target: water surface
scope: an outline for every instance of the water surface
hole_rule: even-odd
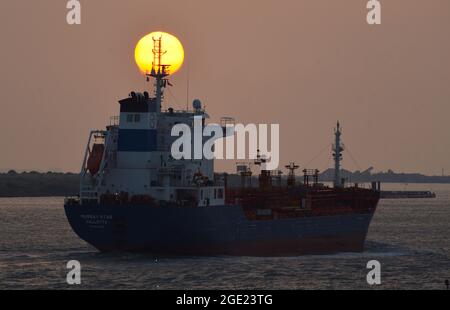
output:
[[[384,189],[434,190],[438,195],[437,199],[403,200],[382,200],[370,228],[365,252],[360,254],[345,253],[325,256],[307,256],[283,258],[220,257],[202,258],[156,259],[145,255],[125,254],[101,254],[81,240],[73,233],[65,217],[62,198],[0,198],[0,289],[71,289],[66,283],[66,263],[70,260],[78,260],[82,265],[82,285],[78,288],[91,289],[373,289],[366,283],[367,261],[375,259],[382,263],[382,285],[377,288],[390,289],[444,289],[444,279],[450,279],[450,185],[394,185],[384,185]]]

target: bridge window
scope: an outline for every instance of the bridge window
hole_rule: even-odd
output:
[[[127,114],[126,121],[129,123],[134,123],[132,122],[139,123],[141,120],[141,115],[139,114]]]

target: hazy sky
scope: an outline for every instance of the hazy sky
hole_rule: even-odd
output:
[[[149,87],[135,66],[133,55],[135,45],[141,36],[156,30],[167,31],[179,37],[185,47],[187,63],[172,79],[174,86],[166,104],[180,109],[186,105],[186,88],[187,64],[190,68],[191,99],[200,97],[215,122],[222,116],[234,116],[239,123],[279,123],[281,132],[281,158],[283,163],[294,160],[303,166],[331,142],[335,122],[339,118],[344,129],[344,141],[362,170],[371,165],[377,170],[393,169],[397,171],[440,174],[443,167],[450,175],[450,0],[396,0],[382,1],[382,26],[368,26],[365,20],[367,0],[232,0],[222,1],[200,0],[170,0],[160,1],[138,0],[82,0],[82,26],[66,25],[66,0],[1,0],[0,5],[0,81],[1,99],[0,128],[0,168],[79,171],[89,129],[104,128],[110,117],[118,114],[118,100],[127,96],[132,89],[142,91]],[[328,152],[311,165],[323,170],[329,163]],[[354,170],[358,167],[345,155],[344,167]],[[219,162],[219,169],[232,166]]]

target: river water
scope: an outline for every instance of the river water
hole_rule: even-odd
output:
[[[445,289],[444,281],[450,278],[450,185],[405,185],[387,184],[384,189],[432,190],[437,193],[437,199],[397,200],[382,200],[370,228],[364,253],[344,253],[333,255],[278,258],[222,257],[199,258],[157,259],[145,255],[125,254],[101,254],[81,240],[73,233],[65,217],[62,198],[0,198],[0,289],[73,289],[66,282],[66,265],[69,260],[78,260],[82,267],[80,288],[85,289],[301,289]],[[365,267],[370,260],[378,260],[381,264],[381,285],[375,287],[367,285],[366,276],[369,270]]]

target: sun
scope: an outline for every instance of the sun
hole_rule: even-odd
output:
[[[161,65],[171,65],[168,68],[168,73],[173,74],[181,68],[184,60],[184,49],[180,41],[174,36],[168,33],[157,31],[159,32],[153,32],[143,37],[136,46],[135,51],[135,60],[141,72],[148,75],[151,71],[154,58],[153,52],[154,44],[154,39],[158,39],[161,38],[161,46],[162,50],[167,52],[162,56]]]

